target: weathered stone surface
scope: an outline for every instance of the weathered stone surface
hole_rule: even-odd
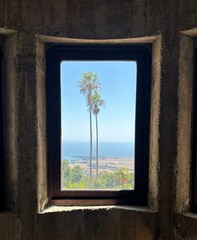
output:
[[[65,239],[72,240],[76,239],[87,240],[134,240],[180,240],[197,240],[197,218],[195,214],[182,214],[181,212],[188,210],[190,197],[189,189],[190,183],[191,133],[191,119],[192,99],[193,37],[197,36],[197,0],[78,0],[41,0],[37,1],[19,0],[0,0],[0,33],[5,62],[4,81],[4,102],[6,181],[6,203],[11,212],[0,213],[0,240],[59,240]],[[153,42],[151,120],[149,186],[149,210],[141,208],[134,209],[107,208],[75,209],[37,213],[42,211],[47,201],[46,162],[45,68],[44,49],[44,42],[81,42],[82,39],[132,43],[143,42]]]

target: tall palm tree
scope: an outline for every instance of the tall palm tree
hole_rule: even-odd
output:
[[[101,87],[101,83],[98,82],[98,77],[97,75],[90,72],[88,72],[84,74],[83,75],[80,81],[79,79],[78,86],[80,90],[80,93],[84,94],[86,98],[88,111],[89,111],[90,132],[90,172],[89,174],[90,184],[91,186],[92,176],[92,117],[93,101],[92,96],[93,92],[99,90]]]
[[[97,92],[95,89],[93,96],[92,95],[93,107],[93,114],[95,115],[96,121],[96,177],[98,177],[98,147],[99,149],[98,142],[98,115],[100,111],[100,110],[99,106],[100,107],[104,105],[104,101]]]

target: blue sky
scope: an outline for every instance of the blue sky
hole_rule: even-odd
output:
[[[101,98],[105,100],[105,106],[101,108],[98,116],[99,126],[99,141],[118,142],[134,142],[135,116],[136,86],[136,63],[129,61],[63,61],[61,64],[61,110],[62,114],[61,118],[62,124],[62,141],[89,141],[89,114],[86,105],[86,100],[84,95],[80,93],[77,83],[82,77],[85,72],[91,72],[98,75],[99,81],[101,82],[102,86],[100,93]],[[92,118],[93,122],[93,141],[95,138],[95,118],[93,114]]]

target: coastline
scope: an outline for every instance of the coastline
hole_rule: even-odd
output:
[[[103,171],[112,172],[116,170],[118,169],[116,168],[124,167],[129,169],[129,171],[134,172],[134,159],[131,157],[100,157],[98,161],[99,168],[99,172],[105,172]],[[73,161],[69,161],[69,165],[72,167],[79,165],[84,171],[88,171],[89,169],[89,159],[85,158],[87,159],[81,159]],[[92,161],[93,170],[93,174],[96,167],[96,161],[95,157]],[[62,159],[65,160],[66,160],[66,158]]]

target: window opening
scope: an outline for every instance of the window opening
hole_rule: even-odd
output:
[[[56,204],[79,205],[112,204],[128,204],[143,205],[147,203],[148,181],[149,130],[150,116],[150,104],[151,70],[150,45],[93,45],[89,45],[66,45],[48,46],[47,57],[47,82],[46,86],[47,106],[48,189],[49,202]]]
[[[61,157],[62,161],[61,166],[61,190],[72,189],[134,189],[134,165],[135,123],[136,87],[136,62],[132,61],[61,61]]]

